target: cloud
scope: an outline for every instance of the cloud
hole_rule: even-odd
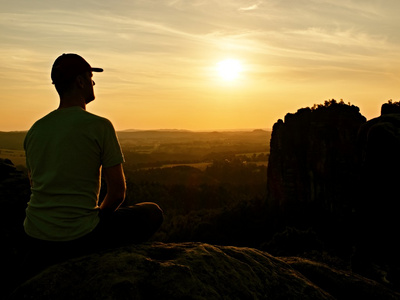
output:
[[[249,11],[257,9],[258,7],[261,3],[261,2],[256,3],[258,4],[253,4],[253,5],[246,7],[242,7],[238,9],[241,11]]]
[[[398,6],[398,2],[395,0],[388,0],[384,2],[372,0],[364,0],[361,6],[359,1],[355,0],[314,0],[314,5],[318,6],[327,10],[331,10],[331,12],[336,13],[343,15],[352,15],[356,17],[360,16],[366,18],[374,19],[384,17],[387,13],[387,7],[393,7],[393,5]]]
[[[361,6],[356,0],[290,0],[280,1],[240,0],[208,1],[158,0],[118,1],[110,3],[104,0],[84,2],[84,8],[75,10],[80,1],[64,2],[63,7],[52,5],[35,6],[28,1],[29,9],[4,10],[0,15],[0,37],[3,43],[0,48],[30,50],[34,55],[21,54],[31,58],[38,54],[41,60],[56,57],[60,51],[80,51],[107,62],[111,70],[121,69],[125,64],[130,66],[136,76],[142,76],[147,82],[172,75],[164,71],[156,72],[160,68],[175,70],[170,72],[182,74],[191,67],[197,67],[211,59],[220,59],[219,55],[235,55],[251,61],[261,61],[264,68],[270,67],[287,69],[311,67],[327,68],[348,63],[351,68],[366,69],[361,64],[383,66],[378,63],[380,55],[396,62],[395,54],[400,39],[394,18],[383,18],[384,14],[400,7],[394,0],[383,3],[378,1],[365,0]],[[17,62],[13,61],[11,66],[17,73]],[[3,64],[11,64],[5,59],[0,59]],[[32,68],[36,68],[38,64],[32,63]]]

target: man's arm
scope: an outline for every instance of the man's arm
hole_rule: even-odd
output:
[[[102,215],[108,215],[115,211],[122,203],[124,201],[126,192],[126,184],[122,164],[117,165],[112,167],[107,168],[103,168],[103,172],[107,185],[107,193],[103,201],[100,206],[100,211]]]
[[[30,187],[33,187],[32,183],[31,172],[32,171],[28,170],[28,176],[30,184]]]

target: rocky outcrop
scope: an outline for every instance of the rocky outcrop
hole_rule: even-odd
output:
[[[340,299],[400,299],[400,294],[390,290],[373,280],[366,278],[355,273],[341,270],[329,267],[328,265],[297,257],[283,257],[281,259],[290,265],[294,269],[299,272],[316,285],[339,300]]]
[[[30,194],[30,186],[28,176],[21,171],[17,170],[16,166],[8,159],[0,159],[0,204],[3,212],[5,212],[0,219],[0,226],[1,230],[7,230],[11,228],[21,227],[26,205],[29,200]]]
[[[0,269],[2,273],[2,280],[0,280],[0,289],[4,292],[13,287],[14,280],[17,275],[16,273],[20,271],[18,267],[20,259],[21,250],[23,242],[23,222],[25,215],[25,210],[30,194],[30,186],[28,177],[23,172],[19,171],[9,159],[0,159],[0,200],[1,212],[0,223],[0,238],[1,242],[0,253]]]
[[[356,247],[355,266],[357,270],[366,274],[371,274],[371,265],[377,264],[382,266],[388,280],[400,287],[400,246],[398,242],[400,223],[400,200],[399,196],[400,168],[400,113],[399,106],[387,104],[382,107],[382,115],[369,121],[361,127],[358,139],[360,158],[360,177],[357,201],[355,206],[356,218]]]
[[[356,107],[332,100],[313,108],[300,109],[296,114],[287,114],[284,121],[280,120],[274,125],[271,141],[271,151],[268,170],[268,203],[270,212],[274,212],[276,223],[281,226],[292,226],[300,228],[311,228],[318,232],[318,237],[336,253],[347,252],[347,256],[351,261],[353,270],[400,290],[400,246],[398,242],[400,206],[399,196],[400,168],[400,103],[387,103],[382,105],[381,116],[367,122]]]
[[[55,299],[59,300],[68,299],[180,299],[287,299],[382,299],[399,299],[399,295],[374,282],[352,274],[333,270],[325,266],[315,265],[311,262],[292,258],[285,261],[255,249],[224,246],[216,246],[200,243],[186,243],[174,244],[152,243],[125,247],[71,260],[61,264],[50,267],[18,288],[11,299]],[[347,294],[344,288],[349,288]]]
[[[268,203],[270,210],[274,212],[277,221],[280,225],[301,226],[305,227],[312,226],[321,228],[322,224],[329,226],[335,222],[335,226],[351,213],[357,172],[357,158],[356,143],[358,128],[367,121],[360,113],[358,107],[331,100],[322,105],[298,110],[295,114],[286,114],[284,121],[280,120],[274,124],[270,145],[271,149],[268,168]]]

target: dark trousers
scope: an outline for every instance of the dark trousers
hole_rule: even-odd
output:
[[[75,257],[86,255],[94,252],[135,243],[145,242],[158,230],[162,223],[163,219],[163,213],[159,206],[155,203],[145,202],[132,206],[120,208],[110,215],[101,217],[98,225],[92,232],[78,239],[64,242],[46,241],[33,238],[27,236],[26,248],[27,252],[24,260],[23,267],[25,275],[23,280],[26,280],[49,266],[66,260]]]

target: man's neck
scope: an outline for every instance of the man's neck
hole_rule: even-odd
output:
[[[64,97],[60,97],[60,104],[58,108],[59,109],[70,108],[68,107],[78,106],[85,110],[86,110],[86,103],[81,98],[73,96],[62,96]]]

